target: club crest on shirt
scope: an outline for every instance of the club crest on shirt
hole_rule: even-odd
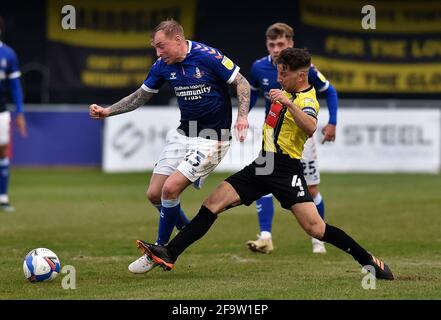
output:
[[[168,79],[172,80],[176,79],[176,72],[171,72],[170,74],[170,78]]]
[[[193,76],[198,79],[202,78],[202,77],[204,74],[204,72],[201,72],[199,68],[197,66],[195,69],[195,74]]]
[[[269,85],[269,79],[267,78],[263,78],[262,81],[262,85],[267,86]]]

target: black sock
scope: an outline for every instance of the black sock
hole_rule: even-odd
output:
[[[342,230],[333,226],[326,224],[325,232],[322,240],[333,245],[351,255],[357,261],[363,266],[367,265],[371,259],[371,255],[363,248],[353,239]]]
[[[214,222],[217,218],[217,214],[215,214],[208,209],[204,206],[201,206],[199,212],[184,229],[179,232],[170,242],[167,247],[172,259],[176,260],[179,255],[189,246],[196,241],[206,234]]]

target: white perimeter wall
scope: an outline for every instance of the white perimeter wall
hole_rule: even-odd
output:
[[[321,172],[423,172],[438,173],[441,166],[441,148],[440,144],[441,132],[441,113],[439,109],[368,109],[340,109],[338,115],[337,138],[334,143],[321,144],[321,129],[328,119],[327,109],[323,108],[319,116],[319,127],[316,134],[320,167]],[[103,145],[103,170],[107,172],[151,171],[165,142],[165,134],[179,125],[179,108],[148,106],[126,114],[107,118],[105,124]],[[217,169],[219,171],[236,171],[254,160],[261,147],[261,127],[264,115],[263,109],[253,109],[249,116],[250,128],[246,142],[241,144],[233,138],[230,150]],[[233,124],[236,117],[237,111],[233,109]]]

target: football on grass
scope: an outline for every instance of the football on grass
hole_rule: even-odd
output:
[[[38,248],[30,251],[26,256],[23,263],[23,269],[25,277],[31,282],[35,282],[50,281],[56,278],[56,277],[60,271],[60,262],[56,254],[52,251],[46,248]]]

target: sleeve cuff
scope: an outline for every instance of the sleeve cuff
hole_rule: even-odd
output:
[[[20,71],[17,71],[10,73],[8,76],[9,79],[13,79],[18,78],[21,76],[21,72]]]
[[[326,81],[325,85],[317,91],[322,92],[323,92],[327,90],[328,89],[330,84],[329,81]]]
[[[236,66],[236,67],[232,74],[228,80],[227,83],[230,84],[234,81],[240,69],[240,67]]]
[[[158,89],[154,89],[147,87],[144,83],[141,87],[144,91],[152,93],[158,93],[159,91]]]

